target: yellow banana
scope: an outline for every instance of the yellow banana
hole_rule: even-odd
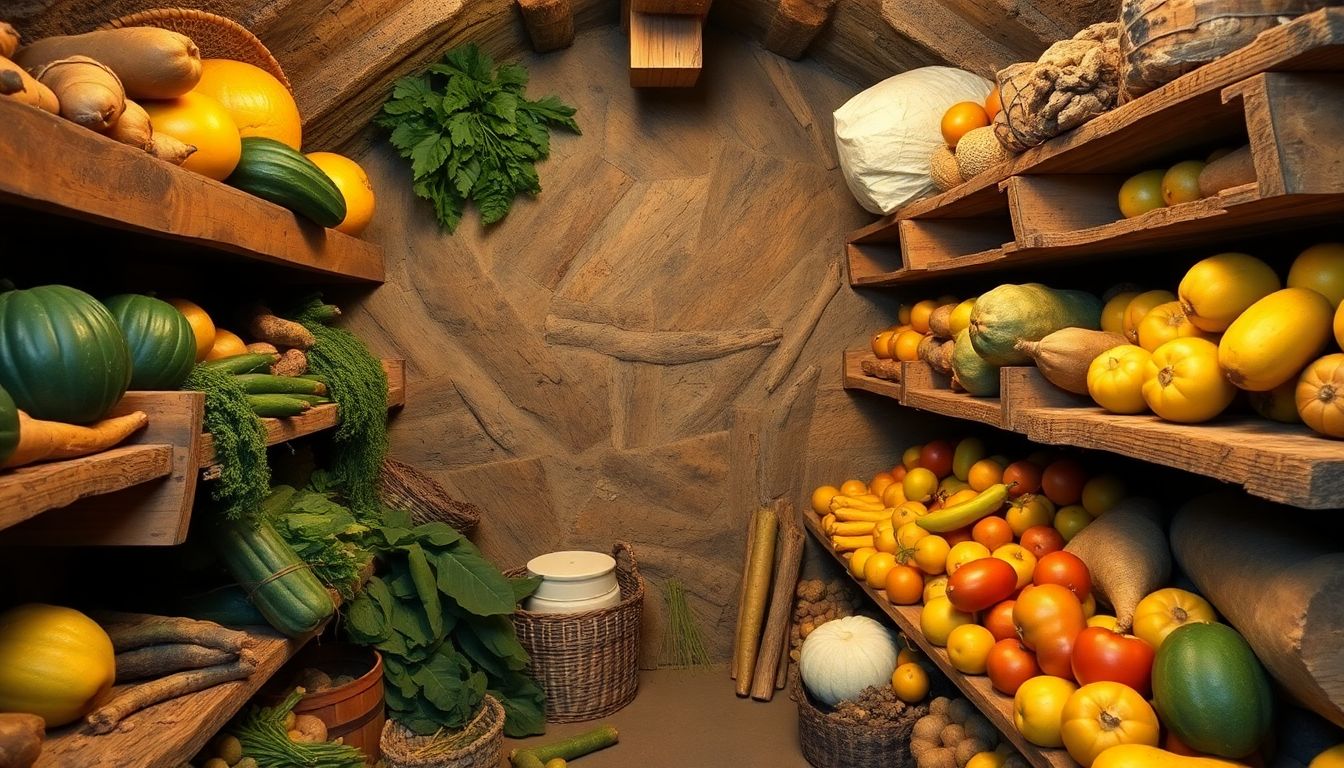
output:
[[[939,533],[957,530],[973,523],[997,511],[1007,499],[1007,486],[1001,483],[992,486],[981,492],[974,498],[959,504],[936,511],[914,520],[919,527],[932,532]]]
[[[891,520],[894,510],[890,508],[885,508],[878,511],[873,511],[841,507],[833,512],[837,520],[848,521],[879,522],[885,520]]]
[[[829,535],[833,533],[834,526],[837,521],[835,514],[828,514],[821,519],[820,524],[823,532]]]
[[[877,511],[884,509],[885,505],[880,501],[868,501],[852,497],[837,495],[832,498],[829,506],[832,511],[842,508],[847,508]]]
[[[833,527],[832,535],[870,535],[874,532],[875,522],[867,521],[837,521]]]
[[[840,551],[850,551],[866,547],[874,547],[874,537],[871,535],[839,535],[837,536],[832,536],[832,545],[835,550]]]

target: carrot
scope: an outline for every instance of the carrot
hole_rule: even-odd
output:
[[[73,57],[88,57],[106,65],[116,74],[132,97],[146,99],[169,99],[179,97],[195,87],[201,77],[202,65],[199,49],[189,37],[169,30],[152,27],[127,27],[118,29],[99,30],[79,35],[47,37],[26,46],[16,53],[16,61],[30,69]]]
[[[34,70],[33,75],[37,80],[51,89],[60,103],[60,114],[67,119],[92,130],[104,132],[116,123],[125,109],[125,91],[120,81],[112,70],[99,62],[84,56],[75,56],[45,64]]]
[[[116,123],[109,128],[106,135],[121,143],[141,149],[147,152],[152,150],[154,134],[148,113],[139,105],[129,99],[125,99],[125,110]]]
[[[36,80],[18,65],[7,58],[0,56],[0,94],[52,113],[59,113],[59,103],[54,93],[47,87]]]
[[[87,427],[34,419],[19,410],[20,437],[18,447],[0,467],[17,467],[37,462],[76,458],[107,450],[117,445],[148,423],[148,415],[140,411],[104,420]]]
[[[778,517],[774,508],[766,507],[758,512],[755,528],[752,532],[751,558],[748,563],[744,601],[738,626],[736,694],[745,698],[749,693],[759,646],[762,626],[771,583]]]
[[[1081,558],[1088,567],[1096,590],[1112,607],[1120,629],[1126,632],[1131,625],[1135,608],[1143,597],[1167,584],[1171,574],[1172,560],[1166,535],[1161,524],[1157,504],[1149,499],[1131,498],[1125,500],[1084,528],[1066,545],[1065,550]]]
[[[13,57],[19,45],[20,39],[20,35],[14,27],[6,22],[0,20],[0,57],[4,57],[9,58]]]

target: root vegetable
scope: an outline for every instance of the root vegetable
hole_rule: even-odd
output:
[[[946,716],[948,707],[951,702],[949,698],[940,696],[935,698],[930,702],[929,709],[930,713]]]
[[[298,349],[289,349],[282,354],[279,361],[272,365],[270,369],[272,375],[289,377],[300,376],[307,372],[308,364],[305,352]]]
[[[1256,175],[1249,145],[1245,145],[1207,164],[1199,174],[1198,184],[1201,197],[1210,197],[1226,189],[1256,181]]]
[[[45,64],[33,71],[34,77],[53,92],[60,105],[59,115],[82,126],[98,132],[105,132],[115,124],[125,109],[125,92],[120,81],[110,68],[86,56],[75,56]]]
[[[0,57],[11,58],[19,47],[20,35],[14,27],[6,22],[0,20]]]
[[[119,444],[148,423],[148,416],[140,411],[104,420],[87,427],[30,418],[24,411],[19,411],[19,444],[0,467],[17,467],[37,462],[76,458],[107,450]]]
[[[924,758],[919,764],[919,768],[956,768],[955,755],[954,749],[949,747],[939,747],[925,753]]]
[[[58,60],[81,56],[90,58],[106,64],[122,81],[127,94],[134,98],[151,99],[172,99],[189,92],[201,78],[202,67],[199,49],[189,37],[173,31],[152,27],[128,27],[95,31],[78,35],[47,37],[22,48],[16,55],[16,60],[25,67],[36,68]]]
[[[21,67],[4,56],[0,56],[0,94],[18,101],[54,114],[59,112],[60,107],[59,102],[51,89],[39,82]]]
[[[1096,357],[1113,348],[1128,343],[1124,336],[1115,333],[1071,327],[1056,331],[1037,341],[1023,340],[1016,342],[1016,349],[1029,355],[1035,362],[1042,375],[1054,385],[1066,391],[1078,394],[1088,394],[1087,373],[1090,365]]]
[[[234,736],[230,734],[224,734],[217,737],[212,744],[216,756],[225,761],[227,765],[234,766],[243,758],[243,750],[241,742]]]
[[[967,700],[959,698],[950,701],[947,708],[946,716],[951,723],[959,725],[966,722],[972,714],[976,714],[976,710],[970,704]]]
[[[150,646],[181,643],[199,645],[241,655],[250,645],[248,633],[228,629],[214,622],[175,617],[108,611],[94,611],[90,615],[102,625],[110,638],[117,653]]]
[[[745,578],[744,598],[737,628],[736,658],[737,662],[736,695],[744,697],[748,695],[753,677],[768,594],[771,585],[778,516],[773,507],[762,507],[756,515],[749,560]]]
[[[125,105],[125,111],[113,126],[107,131],[107,135],[117,141],[143,150],[147,152],[151,151],[153,146],[153,130],[148,113],[139,105],[127,98]]]
[[[45,735],[45,724],[43,718],[36,715],[16,713],[2,713],[0,717],[0,768],[28,768],[36,761],[41,751],[41,743]]]
[[[153,136],[152,146],[149,151],[152,156],[174,165],[181,165],[193,154],[197,151],[196,147],[169,135],[156,132]]]
[[[940,735],[943,729],[948,726],[950,722],[943,713],[930,714],[916,721],[912,733],[913,737],[940,743]]]
[[[940,742],[945,746],[950,747],[954,747],[965,739],[965,732],[963,726],[953,721],[943,728],[939,735]]]
[[[1082,559],[1090,571],[1095,590],[1113,607],[1119,629],[1127,632],[1132,623],[1134,610],[1143,597],[1166,584],[1170,577],[1172,565],[1171,555],[1156,503],[1148,499],[1131,498],[1123,501],[1079,532],[1066,546],[1066,550]]]
[[[229,763],[225,760],[219,757],[214,757],[209,759],[203,764],[202,768],[229,768]]]
[[[248,677],[255,669],[254,665],[240,661],[179,673],[128,688],[108,703],[89,714],[86,719],[92,734],[104,734],[110,732],[124,719],[141,710],[158,703],[209,688],[223,683]]]
[[[301,324],[275,316],[266,307],[256,307],[246,321],[246,330],[251,337],[260,341],[268,342],[282,348],[310,349],[316,342],[314,335]]]
[[[991,750],[993,745],[987,743],[981,739],[973,738],[968,735],[954,746],[954,754],[958,768],[965,768],[966,765],[974,755]]]
[[[247,345],[247,349],[248,353],[279,354],[279,350],[275,345],[265,342],[255,342]]]
[[[293,740],[306,743],[326,742],[328,735],[327,727],[322,720],[312,715],[301,714],[296,716],[293,731],[299,733],[301,737]]]
[[[116,654],[116,678],[119,683],[161,676],[181,671],[229,663],[239,659],[240,654],[192,644],[166,644],[145,647]]]

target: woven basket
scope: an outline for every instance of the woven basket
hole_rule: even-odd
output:
[[[552,722],[581,722],[606,716],[621,709],[635,697],[638,687],[638,655],[642,609],[645,587],[632,549],[625,542],[617,542],[613,548],[621,600],[616,606],[581,613],[563,614],[544,614],[518,610],[512,616],[518,638],[531,657],[530,671],[545,692],[547,719]],[[526,568],[516,568],[507,574],[514,577],[526,575]]]
[[[379,495],[385,505],[410,512],[414,521],[418,524],[435,521],[444,522],[463,534],[470,533],[480,521],[481,511],[475,505],[452,498],[443,487],[432,478],[409,464],[391,459],[385,459],[379,471]]]
[[[500,702],[487,694],[480,712],[464,730],[473,734],[474,738],[465,746],[455,749],[440,746],[445,737],[438,735],[418,736],[389,719],[383,727],[380,744],[383,762],[390,768],[498,768],[504,756],[503,728],[505,713]]]
[[[792,694],[798,705],[798,726],[802,751],[808,763],[816,768],[851,768],[858,765],[867,768],[914,768],[915,762],[909,748],[916,717],[894,725],[871,725],[861,726],[840,722],[828,717],[812,703],[795,671],[791,676]]]
[[[292,87],[279,63],[261,41],[243,26],[228,18],[200,10],[180,8],[165,8],[142,11],[112,20],[101,25],[101,29],[141,26],[150,26],[171,30],[191,38],[200,50],[202,58],[222,58],[242,61],[258,67],[273,75],[288,89],[292,91]]]

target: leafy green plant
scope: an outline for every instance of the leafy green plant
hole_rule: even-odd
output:
[[[427,736],[443,728],[455,730],[466,726],[480,707],[487,690],[506,710],[505,732],[514,737],[544,733],[544,696],[539,686],[523,671],[530,659],[518,641],[509,617],[518,601],[535,591],[538,579],[508,579],[478,552],[473,544],[447,524],[435,522],[414,526],[408,512],[387,510],[381,525],[373,525],[365,546],[374,551],[383,567],[344,611],[344,631],[352,642],[375,647],[384,655],[385,693],[391,718],[416,733]]]
[[[476,204],[486,225],[499,221],[508,213],[515,197],[522,193],[534,195],[541,190],[534,163],[549,156],[549,128],[558,126],[581,134],[573,116],[576,110],[552,95],[532,102],[525,97],[528,72],[518,64],[508,63],[495,67],[492,59],[472,44],[449,51],[440,63],[429,66],[424,72],[397,80],[392,96],[374,122],[391,131],[390,142],[412,165],[415,194],[433,203],[440,225],[450,233],[457,228],[468,200]]]
[[[350,510],[338,503],[331,494],[310,489],[298,490],[282,485],[274,488],[262,508],[273,511],[272,521],[276,530],[310,568],[322,583],[336,589],[346,601],[353,598],[363,570],[372,557],[356,543],[369,530],[357,522]],[[315,485],[320,487],[327,473],[320,471],[315,474]]]
[[[205,392],[204,427],[213,437],[215,456],[221,467],[220,477],[208,485],[211,499],[218,504],[221,513],[229,520],[247,519],[254,515],[270,490],[270,469],[267,460],[266,431],[249,405],[247,394],[231,375],[197,364],[182,384],[182,390]]]

